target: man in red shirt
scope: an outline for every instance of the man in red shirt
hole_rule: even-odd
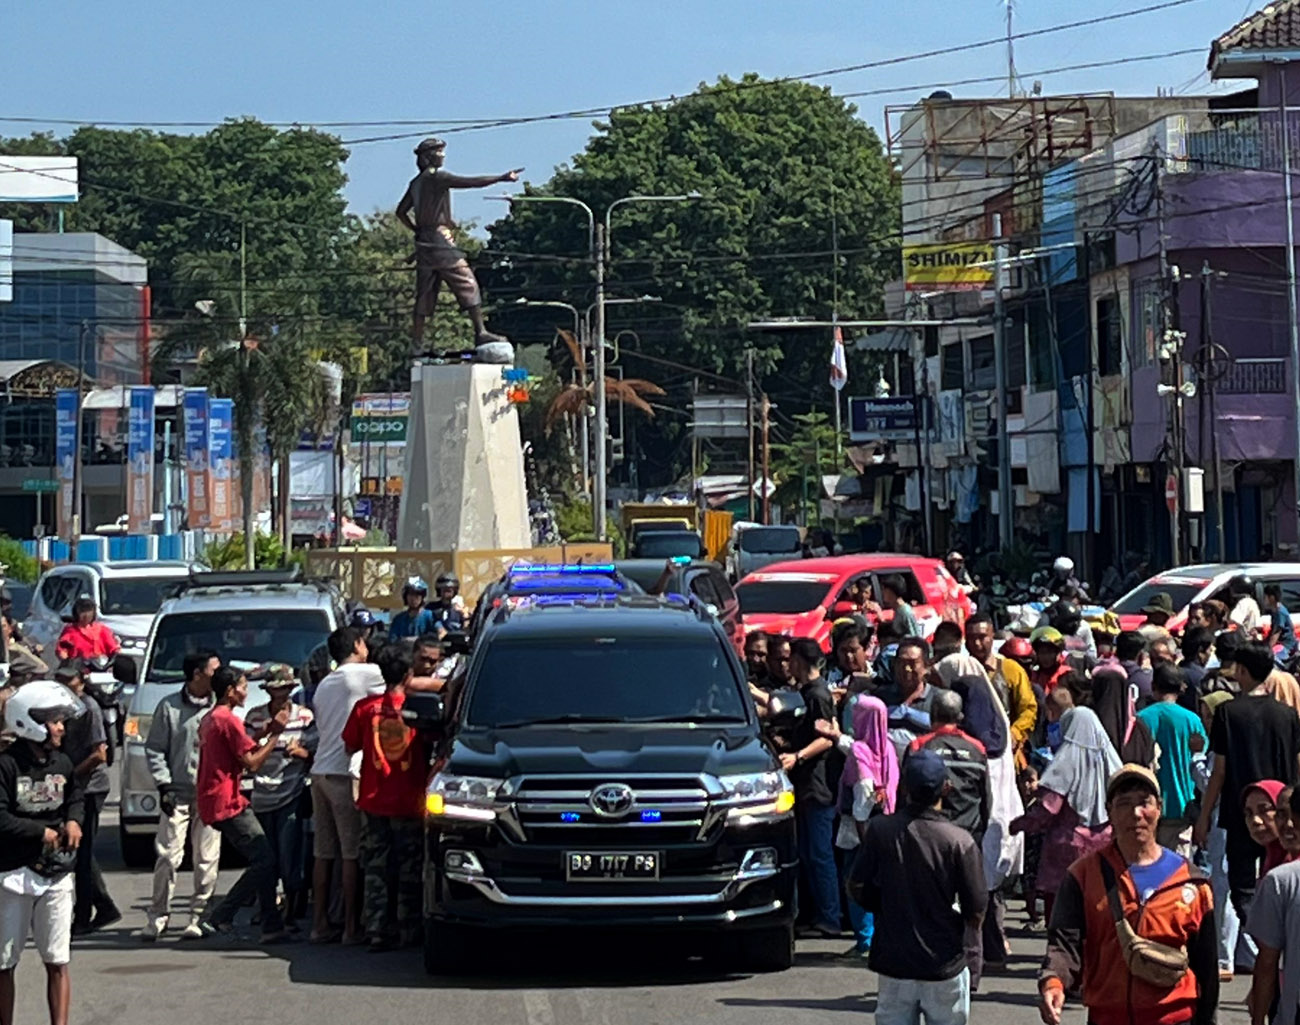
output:
[[[94,600],[89,597],[81,597],[74,602],[72,608],[72,622],[65,627],[56,643],[55,650],[60,661],[73,661],[83,662],[102,657],[114,657],[120,649],[120,643],[110,628],[97,620]]]
[[[248,867],[201,926],[206,933],[229,931],[239,909],[256,893],[259,904],[263,943],[281,942],[287,936],[276,900],[277,873],[275,853],[245,796],[241,792],[240,783],[245,771],[256,772],[276,749],[274,737],[284,730],[288,720],[288,708],[282,709],[251,737],[234,711],[245,704],[249,686],[243,673],[227,665],[214,672],[211,685],[216,704],[199,728],[199,761],[196,782],[196,804],[201,821],[213,827],[247,860]]]
[[[402,719],[401,712],[414,665],[409,647],[392,643],[379,652],[377,662],[387,688],[384,694],[361,700],[353,709],[341,735],[348,752],[362,752],[358,804],[362,819],[360,855],[363,872],[363,920],[372,952],[419,943],[422,909],[423,815],[429,762],[422,737]],[[389,912],[390,884],[395,883],[396,923]]]

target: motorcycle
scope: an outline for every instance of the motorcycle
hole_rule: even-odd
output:
[[[105,655],[87,661],[85,675],[85,691],[103,710],[105,732],[110,738],[108,749],[108,764],[113,765],[115,747],[121,747],[124,741],[125,709],[122,704],[123,682],[119,679],[114,667],[114,660]],[[119,654],[118,658],[127,658]]]

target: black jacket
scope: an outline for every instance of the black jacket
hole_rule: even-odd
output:
[[[74,767],[69,757],[60,750],[50,752],[43,758],[39,757],[28,742],[19,739],[0,755],[0,873],[31,865],[38,861],[42,853],[44,832],[47,827],[58,830],[66,821],[83,821],[83,795],[81,783],[75,779]]]
[[[909,808],[904,811],[871,819],[848,879],[849,895],[875,917],[876,942],[872,944],[869,966],[876,973],[898,979],[940,982],[956,977],[966,965],[965,923],[981,919],[987,907],[988,897],[981,850],[968,832],[946,820],[939,810]]]

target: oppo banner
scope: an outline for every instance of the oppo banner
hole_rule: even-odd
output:
[[[185,448],[184,466],[187,492],[187,522],[191,529],[210,527],[209,504],[209,465],[210,443],[209,420],[209,400],[206,388],[186,388],[182,400]]]
[[[155,391],[151,386],[139,386],[130,388],[128,430],[127,494],[128,532],[134,534],[152,533],[154,478]]]
[[[213,397],[209,402],[210,460],[210,481],[209,504],[210,530],[230,533],[233,529],[233,516],[232,489],[234,452],[233,447],[233,400]]]

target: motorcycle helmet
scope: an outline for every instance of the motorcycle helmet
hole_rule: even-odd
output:
[[[440,593],[445,588],[449,587],[458,593],[460,586],[460,581],[458,577],[454,572],[449,571],[443,573],[436,579],[435,586],[436,591]]]
[[[1050,626],[1041,626],[1034,630],[1029,637],[1031,648],[1041,644],[1048,644],[1060,648],[1064,647],[1064,639],[1060,631]]]
[[[363,606],[352,611],[349,622],[351,627],[369,630],[375,626],[377,621],[373,613],[368,609]]]
[[[56,719],[76,718],[85,708],[72,691],[62,684],[52,680],[35,680],[24,685],[12,694],[4,705],[4,724],[15,736],[43,744],[49,737],[46,723]]]
[[[1033,658],[1033,647],[1029,640],[1022,637],[1011,637],[1004,642],[999,653],[1016,661],[1027,660]]]
[[[1068,577],[1073,573],[1075,566],[1073,560],[1065,556],[1061,556],[1054,561],[1052,569],[1057,576],[1064,577]]]
[[[410,593],[417,593],[423,595],[428,595],[428,587],[424,579],[418,576],[413,576],[408,578],[403,588],[403,597]]]
[[[1079,631],[1082,620],[1082,615],[1078,606],[1070,601],[1063,599],[1052,604],[1047,611],[1049,624],[1066,636],[1074,635]]]
[[[41,855],[30,867],[38,874],[48,879],[56,879],[66,875],[74,869],[77,861],[77,853],[75,849],[54,845],[50,845],[43,848]]]

